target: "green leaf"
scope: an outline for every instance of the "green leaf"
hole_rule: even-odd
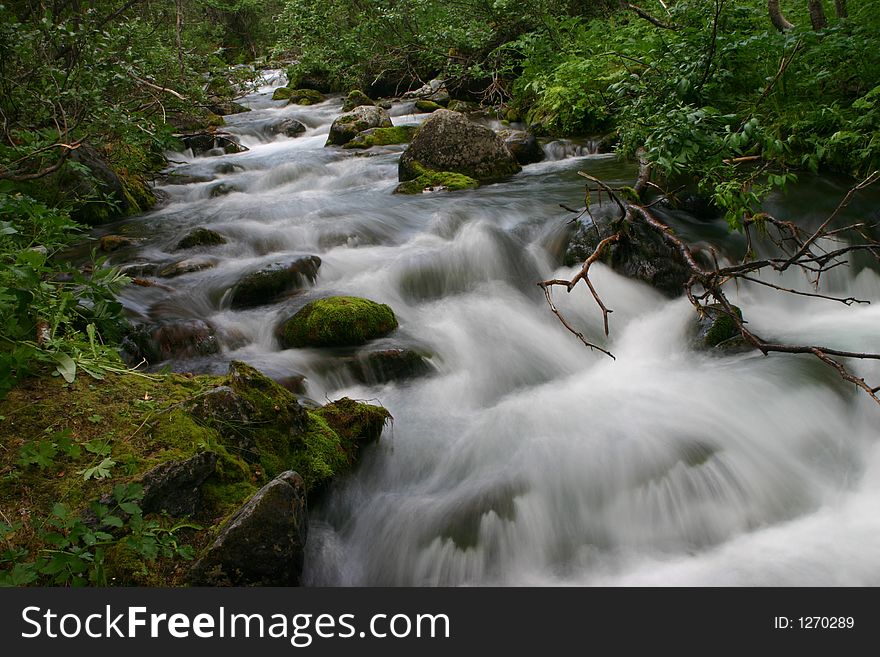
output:
[[[75,380],[76,370],[76,363],[70,356],[64,353],[58,353],[53,356],[58,364],[57,368],[57,372],[63,377],[66,382],[71,383]]]

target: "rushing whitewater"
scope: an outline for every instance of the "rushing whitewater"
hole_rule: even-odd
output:
[[[536,283],[550,277],[569,278],[575,269],[559,267],[569,215],[558,204],[581,205],[584,187],[576,172],[583,169],[614,184],[631,184],[634,170],[609,156],[585,155],[585,147],[559,142],[548,146],[549,158],[503,183],[465,192],[394,196],[399,146],[361,153],[323,147],[330,124],[341,108],[337,99],[311,107],[283,106],[267,87],[243,100],[254,109],[226,120],[250,151],[216,158],[174,154],[176,172],[206,181],[161,187],[169,203],[125,227],[147,238],[137,256],[147,262],[171,262],[174,244],[193,227],[203,226],[222,232],[229,242],[210,251],[215,267],[124,292],[124,302],[134,316],[148,321],[200,318],[216,327],[221,354],[170,364],[177,370],[222,371],[230,359],[245,360],[274,376],[306,375],[308,397],[320,401],[345,396],[382,403],[395,417],[379,444],[366,451],[355,473],[335,486],[312,510],[305,579],[313,585],[880,585],[880,451],[876,436],[880,408],[812,357],[709,354],[692,350],[690,338],[696,315],[686,299],[672,300],[598,265],[592,280],[612,312],[610,337],[604,341],[600,314],[585,288],[554,294],[561,311],[593,340],[608,346],[617,360],[587,349],[552,316]],[[311,349],[281,350],[273,329],[310,299],[333,294],[363,296],[393,307],[401,328],[383,342],[429,353],[432,374],[403,382],[358,385],[334,353]],[[880,352],[880,307],[787,297],[767,288],[746,287],[731,295],[757,333],[785,340]],[[321,256],[322,263],[315,287],[278,305],[232,311],[227,291],[245,272],[304,253]],[[817,220],[839,200],[840,186],[823,182],[771,200],[772,211]],[[880,302],[880,279],[874,271],[854,267],[828,276],[828,289]],[[679,215],[670,219],[687,238],[742,247],[722,227]],[[308,130],[294,139],[271,134],[280,118],[297,118]],[[407,103],[391,111],[396,125],[422,121]],[[880,381],[880,367],[863,362],[852,365],[859,373]],[[809,288],[793,271],[783,279],[785,285]]]

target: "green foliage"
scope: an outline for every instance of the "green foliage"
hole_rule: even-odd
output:
[[[124,546],[147,564],[161,557],[178,556],[185,559],[192,559],[194,551],[188,546],[180,544],[176,536],[180,529],[192,525],[178,525],[164,528],[159,521],[144,519],[139,503],[145,492],[140,484],[119,484],[113,488],[111,504],[92,502],[90,509],[94,519],[87,522],[63,503],[56,503],[39,534],[39,539],[46,546],[34,555],[21,548],[10,548],[0,553],[0,586],[45,585],[80,586],[91,585],[104,586],[108,585],[107,568],[107,552],[115,546]],[[8,525],[4,523],[0,528],[0,541],[5,542],[21,529],[21,524]]]
[[[102,377],[105,371],[123,367],[118,356],[104,341],[119,338],[124,324],[121,305],[114,297],[129,280],[115,269],[104,267],[101,259],[95,260],[93,272],[88,275],[55,259],[57,253],[75,240],[79,229],[64,211],[50,208],[22,194],[11,194],[0,185],[0,318],[0,399],[21,378],[40,369],[47,369],[71,383],[79,369],[96,378]]]

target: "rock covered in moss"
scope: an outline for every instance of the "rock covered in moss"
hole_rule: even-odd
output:
[[[240,144],[235,136],[230,133],[215,131],[205,131],[182,136],[181,140],[186,148],[190,149],[194,155],[209,156],[217,156],[225,154],[231,154],[244,152],[249,150]]]
[[[279,87],[274,90],[272,97],[273,100],[289,100],[290,96],[293,89],[286,87]]]
[[[290,117],[287,117],[274,123],[269,126],[269,130],[276,134],[283,134],[289,137],[295,137],[305,132],[307,127],[299,121]]]
[[[253,410],[250,417],[251,421],[258,424],[268,424],[273,423],[284,429],[288,435],[303,433],[307,423],[306,411],[298,403],[294,395],[255,368],[240,361],[232,361],[229,366],[227,383]]]
[[[358,106],[351,111],[343,114],[336,118],[331,126],[326,145],[343,145],[352,139],[359,133],[372,128],[389,128],[393,125],[390,116],[386,110],[375,106]]]
[[[703,313],[699,318],[696,324],[695,335],[695,346],[701,349],[738,349],[744,346],[741,333],[737,326],[735,321],[723,308],[720,304],[712,304],[705,307]],[[739,319],[742,320],[742,311],[736,306],[731,306]]]
[[[217,538],[191,570],[190,581],[193,585],[224,586],[299,586],[303,563],[308,523],[305,484],[301,476],[290,469],[280,474],[257,492],[222,528]]]
[[[233,309],[252,307],[275,302],[285,295],[302,288],[307,284],[314,284],[321,262],[318,256],[305,256],[288,263],[276,263],[245,275],[233,288],[230,304]]]
[[[375,146],[399,144],[409,143],[418,130],[418,126],[393,126],[395,127],[375,128],[368,129],[359,133],[352,139],[342,146],[346,149],[363,149]]]
[[[344,101],[342,107],[342,112],[348,112],[359,106],[372,106],[376,103],[360,90],[355,89],[349,92]]]
[[[420,99],[415,102],[415,109],[422,113],[432,113],[443,108],[441,105],[433,101],[424,99]]]
[[[227,240],[219,233],[215,231],[201,227],[195,229],[182,238],[176,245],[175,250],[184,250],[198,247],[215,246],[226,244]]]
[[[545,154],[541,146],[538,142],[534,134],[526,131],[514,130],[502,130],[497,133],[508,149],[514,156],[519,164],[524,165],[539,162],[545,158]]]
[[[314,89],[301,88],[297,89],[291,90],[288,96],[288,104],[305,105],[311,105],[323,102],[326,100],[325,96],[320,92]]]
[[[356,346],[373,339],[385,336],[397,328],[398,324],[393,311],[389,306],[358,297],[336,296],[317,300],[309,303],[282,325],[280,333],[281,344],[286,348],[297,347],[317,347]]]
[[[424,168],[417,163],[412,163],[411,167],[420,174],[413,179],[400,183],[396,188],[394,192],[404,194],[420,194],[427,191],[452,191],[468,189],[475,189],[480,186],[478,181],[466,175],[449,171],[436,171]]]
[[[437,172],[450,172],[464,175],[481,183],[498,181],[520,171],[521,167],[499,137],[489,128],[471,122],[461,114],[447,110],[437,110],[424,122],[412,142],[400,158],[398,168],[399,180],[403,182],[413,180],[424,174],[425,170]]]

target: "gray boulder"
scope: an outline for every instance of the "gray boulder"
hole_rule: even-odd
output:
[[[143,475],[141,482],[144,492],[140,505],[144,513],[164,512],[176,517],[195,515],[201,502],[201,486],[207,478],[215,472],[217,463],[217,455],[211,452],[201,452],[184,461],[170,461],[160,464]]]
[[[325,145],[343,145],[352,139],[359,133],[370,128],[385,127],[392,127],[392,122],[389,114],[385,109],[375,106],[362,106],[355,107],[352,111],[343,114],[336,118],[331,126],[328,139]]]
[[[400,158],[398,171],[400,181],[413,180],[425,174],[425,170],[451,172],[461,174],[482,182],[495,182],[520,171],[521,167],[499,137],[487,127],[473,123],[460,113],[439,109],[426,120],[407,149]]]
[[[190,583],[197,586],[298,586],[302,570],[307,532],[306,494],[303,479],[296,472],[286,471],[275,478],[256,493],[222,528],[218,537],[193,567],[190,573]]]

